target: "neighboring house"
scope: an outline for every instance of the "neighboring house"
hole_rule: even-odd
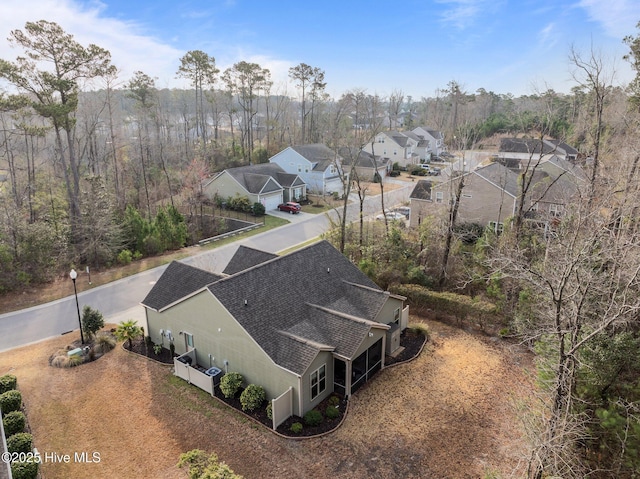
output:
[[[503,138],[499,146],[498,159],[506,166],[513,169],[522,169],[526,168],[528,163],[531,164],[547,161],[554,156],[572,163],[575,163],[578,157],[578,151],[572,147],[561,141],[550,139],[516,138]]]
[[[268,162],[279,165],[286,173],[295,174],[301,178],[307,186],[309,192],[324,195],[336,192],[341,195],[344,190],[339,168],[341,168],[342,160],[333,150],[322,144],[310,144],[289,147],[270,158]]]
[[[563,159],[575,164],[578,159],[579,153],[576,149],[565,143],[559,140],[543,140],[547,143],[552,145],[555,149],[555,155]]]
[[[525,218],[545,224],[550,220],[563,214],[566,207],[579,190],[582,182],[586,181],[586,177],[581,169],[567,161],[553,156],[530,170],[532,178],[526,197],[522,200],[522,176],[499,162],[494,162],[463,173],[464,183],[458,208],[457,223],[476,223],[488,226],[500,231],[507,219],[515,215],[520,201],[524,201]],[[457,175],[437,184],[431,186],[429,198],[433,213],[438,211],[444,215],[455,196],[461,175]],[[424,219],[430,203],[416,203],[422,208],[414,210],[412,198],[412,216],[417,213]],[[418,190],[414,195],[419,201],[427,195]],[[417,220],[409,222],[412,227],[416,225]]]
[[[408,309],[404,304],[405,298],[382,290],[344,256],[325,240],[278,258],[243,248],[238,249],[229,271],[240,270],[229,276],[223,277],[176,262],[171,263],[142,302],[145,308],[148,334],[158,345],[173,337],[176,354],[189,353],[201,367],[215,366],[226,372],[234,371],[243,375],[246,385],[251,383],[263,386],[270,400],[291,393],[292,414],[302,416],[333,392],[349,396],[385,366],[385,355],[398,351],[400,332],[407,327]]]
[[[203,187],[204,194],[211,199],[217,196],[224,198],[238,196],[247,196],[251,203],[260,203],[264,205],[266,210],[276,209],[278,205],[286,201],[291,201],[306,197],[307,193],[306,186],[302,179],[296,175],[287,173],[277,165],[269,163],[260,164],[227,169],[207,181]]]
[[[368,152],[357,149],[352,149],[344,147],[339,150],[340,157],[342,158],[345,171],[351,171],[352,162],[355,158],[355,171],[359,179],[366,181],[375,181],[376,172],[380,180],[384,179],[391,167],[389,158],[379,156],[375,156]]]
[[[396,163],[402,168],[406,168],[412,165],[420,164],[420,158],[418,151],[418,145],[420,140],[416,135],[412,134],[408,135],[402,132],[394,131],[382,132],[376,135],[373,142],[365,144],[362,150],[375,155],[389,158],[392,165]]]
[[[409,225],[412,227],[418,227],[426,217],[434,214],[433,202],[431,196],[432,182],[428,180],[419,180],[410,194],[410,210]]]
[[[514,216],[519,191],[517,174],[497,162],[485,166],[479,167],[470,172],[463,172],[464,184],[458,208],[457,223],[475,223],[492,226],[498,228],[510,217]],[[454,200],[460,176],[455,176],[448,180],[434,185],[431,189],[432,202],[436,210],[447,211],[451,201]]]
[[[413,129],[412,132],[427,143],[425,153],[426,159],[430,159],[433,156],[438,156],[446,150],[444,142],[444,136],[440,131],[426,127],[420,126]]]

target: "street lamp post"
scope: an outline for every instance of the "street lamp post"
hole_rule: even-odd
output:
[[[84,340],[82,328],[82,324],[79,307],[76,285],[77,272],[73,268],[70,272],[70,278],[73,280],[75,298],[77,309],[78,319],[80,328],[81,342],[83,344],[85,343]]]

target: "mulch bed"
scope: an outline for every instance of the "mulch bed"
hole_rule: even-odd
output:
[[[169,350],[163,347],[159,354],[154,353],[153,344],[146,345],[143,339],[133,340],[130,348],[128,341],[124,341],[123,347],[127,350],[165,364],[173,364],[173,358]]]
[[[388,366],[404,362],[416,357],[427,340],[427,336],[421,332],[417,333],[413,330],[408,328],[401,332],[400,342],[400,346],[405,349],[395,357],[386,356],[385,361],[385,365]]]
[[[304,423],[304,419],[297,416],[291,416],[276,429],[279,434],[293,438],[318,436],[333,430],[340,424],[347,408],[347,400],[339,396],[340,400],[338,407],[340,414],[337,418],[331,419],[324,417],[323,421],[317,426],[309,426]],[[410,360],[417,356],[427,339],[426,335],[407,328],[401,333],[400,346],[405,349],[395,357],[386,356],[385,361],[386,366],[397,364]],[[273,422],[268,417],[266,411],[267,401],[253,411],[243,411],[240,398],[243,389],[239,390],[233,398],[226,398],[217,387],[214,392],[216,397],[231,407],[252,418],[272,430]],[[160,362],[166,364],[173,364],[173,358],[169,350],[163,348],[159,355],[155,353],[152,345],[147,346],[142,339],[132,341],[132,348],[125,340],[124,348],[130,351]],[[329,405],[330,395],[314,409],[324,413]],[[304,426],[301,432],[295,433],[291,431],[291,426],[295,423],[300,423]]]

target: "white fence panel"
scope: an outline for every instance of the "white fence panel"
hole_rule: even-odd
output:
[[[272,413],[273,429],[276,430],[278,426],[291,416],[293,415],[293,391],[290,386],[289,389],[280,396],[272,400]]]

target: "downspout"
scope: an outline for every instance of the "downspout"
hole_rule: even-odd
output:
[[[299,376],[298,379],[298,415],[301,416],[303,415],[302,410],[303,412],[303,397],[302,390],[303,392],[302,385],[302,376]]]

